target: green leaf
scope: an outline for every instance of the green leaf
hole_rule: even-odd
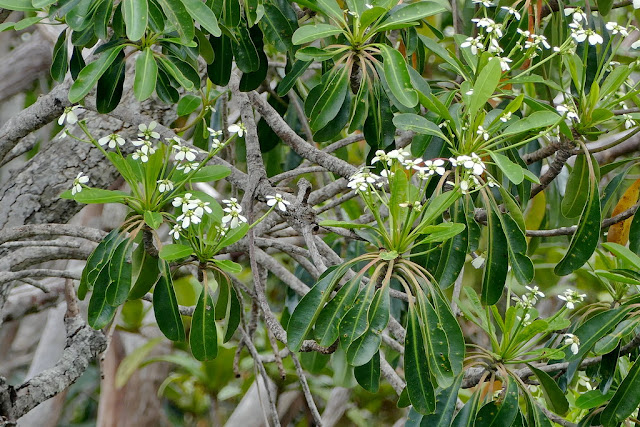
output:
[[[433,413],[436,408],[435,390],[431,382],[429,366],[417,311],[413,305],[409,305],[408,317],[405,340],[405,348],[404,361],[407,385],[408,396],[414,409],[419,413],[425,415]]]
[[[589,192],[588,199],[583,211],[576,231],[571,240],[570,246],[562,260],[557,264],[554,270],[555,274],[562,276],[567,275],[584,265],[594,252],[598,243],[601,220],[601,210],[597,184],[592,181]]]
[[[333,344],[339,337],[338,325],[346,313],[351,307],[358,293],[362,276],[358,275],[353,278],[340,288],[334,297],[321,311],[318,317],[315,325],[314,334],[316,341],[321,345],[327,347]]]
[[[503,131],[501,135],[503,136],[514,135],[520,133],[528,132],[532,130],[555,125],[561,118],[558,114],[552,111],[544,110],[546,111],[536,111],[524,118],[517,120]]]
[[[453,370],[449,358],[449,344],[442,320],[435,309],[421,292],[417,296],[421,319],[424,325],[422,331],[425,342],[427,355],[430,371],[435,380],[437,385],[441,388],[448,388],[452,383],[456,374]]]
[[[155,285],[158,280],[160,273],[158,262],[159,262],[158,258],[148,254],[144,248],[144,244],[140,244],[132,254],[132,277],[133,285],[129,293],[128,299],[133,300],[141,298]]]
[[[235,274],[242,272],[242,267],[241,265],[230,260],[220,260],[216,259],[212,261],[224,271]]]
[[[592,409],[600,406],[611,399],[614,395],[614,391],[612,390],[605,394],[603,394],[601,390],[590,390],[583,393],[577,398],[575,403],[578,408],[583,410],[588,409]]]
[[[578,337],[580,344],[579,349],[577,354],[573,354],[569,348],[565,350],[566,357],[564,358],[568,361],[582,360],[593,347],[595,343],[615,328],[625,317],[630,310],[630,307],[621,307],[605,311],[594,316],[578,327],[573,333]]]
[[[511,161],[507,156],[494,152],[490,152],[491,157],[496,163],[498,167],[506,176],[511,182],[517,185],[521,183],[524,179],[524,175],[523,168],[517,164]]]
[[[327,269],[320,277],[318,281],[314,286],[299,302],[289,320],[287,327],[287,344],[290,350],[295,352],[299,350],[302,345],[303,341],[312,328],[322,308],[330,297],[330,295],[337,282],[342,276],[343,268],[338,266]]]
[[[410,108],[418,105],[418,95],[412,84],[410,76],[405,59],[401,52],[386,45],[382,44],[378,44],[383,58],[383,69],[386,80],[392,93],[402,105]]]
[[[166,337],[173,341],[185,341],[185,333],[176,297],[174,290],[169,266],[166,262],[162,262],[162,273],[155,287],[153,294],[153,307],[156,320],[159,328]]]
[[[323,87],[320,95],[311,109],[310,120],[310,125],[313,130],[317,131],[327,125],[330,121],[336,117],[342,106],[344,99],[347,94],[349,82],[348,68],[343,68],[334,71]]]
[[[589,168],[586,157],[580,154],[576,159],[574,166],[569,176],[565,191],[565,196],[562,198],[561,207],[562,214],[567,218],[575,218],[581,215],[587,201],[589,195],[589,191],[585,191],[589,186]]]
[[[484,393],[479,392],[475,392],[463,407],[456,415],[450,427],[473,427],[475,419],[474,415],[475,415],[481,396]]]
[[[159,257],[166,261],[172,261],[187,257],[191,255],[194,250],[189,246],[181,244],[169,244],[162,247],[159,252]]]
[[[188,94],[183,96],[178,103],[177,108],[177,112],[178,116],[185,116],[190,114],[198,108],[199,108],[203,100],[198,96]]]
[[[499,216],[495,213],[493,209],[489,209],[489,213],[487,217],[487,254],[483,278],[482,293],[482,303],[489,305],[494,305],[501,297],[506,279],[508,268],[508,259],[509,251],[506,237],[501,224]]]
[[[192,317],[189,341],[191,351],[195,359],[202,361],[206,361],[215,359],[218,353],[217,334],[217,329],[215,321],[215,308],[212,299],[206,286],[203,286],[202,290]]]
[[[439,390],[436,396],[436,408],[435,413],[423,416],[420,425],[425,427],[434,426],[449,426],[452,420],[458,396],[458,392],[461,386],[464,375],[458,375],[452,385],[448,388]]]
[[[93,289],[100,273],[107,264],[113,251],[124,238],[120,233],[120,229],[114,229],[102,240],[88,258],[82,273],[78,292],[78,296],[82,301],[85,297],[87,292]],[[108,273],[106,279],[108,282]]]
[[[22,11],[33,11],[38,10],[32,4],[32,0],[0,0],[0,8],[9,10]]]
[[[84,98],[97,83],[100,78],[107,70],[117,57],[125,46],[123,45],[119,45],[103,52],[97,60],[89,64],[80,71],[77,78],[69,90],[68,100],[72,103],[77,103]]]
[[[133,242],[128,239],[118,245],[112,255],[109,264],[109,271],[110,283],[106,292],[106,300],[109,305],[116,307],[124,303],[127,299],[131,288],[132,274],[131,255]]]
[[[238,43],[233,43],[231,46],[238,68],[244,73],[248,73],[256,71],[260,68],[260,59],[257,48],[252,39],[245,22],[242,20],[242,24],[235,28],[235,34],[238,40]]]
[[[221,179],[225,178],[230,175],[231,171],[228,167],[221,165],[208,165],[210,166],[205,166],[198,170],[189,180],[191,182],[206,182],[217,181]]]
[[[475,82],[472,95],[468,107],[468,113],[472,123],[477,113],[485,104],[493,94],[499,82],[502,72],[500,66],[500,61],[496,60],[490,60],[482,69]]]
[[[125,56],[122,50],[117,57],[98,81],[96,95],[96,103],[97,111],[102,114],[106,114],[114,110],[119,103],[122,96],[125,74]]]
[[[160,66],[163,71],[168,75],[172,77],[184,88],[188,91],[191,91],[195,89],[194,84],[183,72],[175,63],[165,57],[158,57],[157,59]],[[163,73],[159,73],[159,77],[158,83],[164,84],[161,77]],[[155,91],[162,90],[160,87],[157,87]],[[175,92],[175,88],[170,88],[173,89]],[[170,84],[167,82],[168,86]],[[177,102],[177,96],[176,99]]]
[[[342,24],[346,25],[343,12],[336,0],[301,0],[296,2],[298,5],[305,6],[313,10],[321,12],[329,17]]]
[[[144,219],[146,224],[154,230],[159,228],[159,227],[163,222],[163,218],[162,214],[158,212],[146,211],[144,213]]]
[[[109,264],[108,261],[100,271],[94,282],[93,292],[90,299],[88,307],[88,324],[95,329],[101,329],[108,325],[116,314],[116,307],[112,306],[107,303],[106,293],[107,289],[110,284],[109,271]]]
[[[391,92],[401,104],[409,108],[414,107],[418,104],[418,94],[411,83],[411,77],[407,68],[407,64],[401,52],[383,44],[378,44],[383,60],[383,64],[384,75]]]
[[[292,65],[291,69],[277,86],[277,92],[278,96],[282,97],[288,93],[295,83],[298,78],[306,71],[309,66],[313,61],[306,61],[298,60]]]
[[[537,377],[541,385],[544,397],[550,409],[551,409],[556,413],[560,415],[566,414],[569,409],[569,404],[563,392],[555,381],[545,372],[530,365],[527,365]]]
[[[462,233],[466,228],[466,224],[456,223],[443,223],[425,227],[422,229],[423,233],[427,235],[424,239],[419,240],[420,245],[421,244],[446,241]]]
[[[95,188],[82,188],[84,189],[80,192],[72,196],[70,191],[66,191],[59,196],[62,198],[73,199],[80,203],[89,204],[120,203],[124,201],[130,195],[120,191],[110,190],[106,190]]]
[[[232,286],[230,289],[230,302],[226,318],[226,322],[224,330],[224,335],[223,342],[225,343],[229,341],[232,337],[238,326],[240,322],[241,318],[240,319],[242,309],[235,290]]]
[[[223,248],[229,246],[243,238],[247,233],[249,228],[248,224],[244,223],[233,229],[229,230],[221,242],[218,247]]]
[[[55,81],[62,82],[68,70],[68,53],[66,31],[62,31],[59,36],[54,46],[51,66],[50,71],[52,77]]]
[[[435,275],[438,285],[444,289],[452,285],[458,277],[465,263],[469,240],[469,233],[462,231],[449,240],[447,240],[443,245]],[[457,201],[452,211],[452,215],[451,220],[455,223],[463,226],[463,231],[466,227],[466,219],[463,202]]]
[[[195,29],[192,18],[182,2],[179,0],[157,0],[166,15],[168,21],[174,26],[178,33],[181,41],[184,43],[188,43],[192,41],[195,35]]]
[[[390,13],[390,15],[376,26],[374,27],[376,32],[380,32],[395,29],[402,28],[408,26],[412,23],[420,20],[426,17],[438,14],[450,10],[443,3],[439,3],[426,1],[422,1],[410,4],[396,9]]]
[[[144,35],[146,30],[148,18],[148,7],[147,0],[122,0],[122,12],[126,27],[126,33],[128,38],[132,41],[139,41]]]
[[[365,364],[370,361],[373,356],[377,354],[381,343],[381,334],[388,324],[390,311],[389,285],[386,284],[376,291],[367,314],[368,326],[367,331],[353,342],[347,350],[347,360],[351,365],[360,366]]]
[[[623,260],[636,268],[636,269],[640,270],[640,257],[629,249],[617,243],[606,242],[602,244],[603,247],[614,254],[619,258]]]
[[[519,411],[518,404],[518,387],[516,382],[512,379],[506,379],[507,383],[505,394],[501,404],[498,404],[494,401],[488,403],[479,410],[475,418],[475,426],[490,427],[511,427],[517,416]]]
[[[299,45],[311,42],[315,40],[343,33],[342,29],[333,25],[327,24],[313,24],[311,25],[306,25],[299,28],[294,32],[291,40],[294,45]]]
[[[141,54],[136,58],[135,72],[135,76],[133,88],[135,97],[140,101],[144,101],[152,95],[156,87],[156,83],[158,75],[158,67],[155,59],[153,55],[153,51],[149,48],[145,48]]]
[[[371,282],[359,292],[351,308],[346,313],[339,324],[340,344],[342,348],[346,351],[353,342],[367,331],[368,327],[368,311],[372,304],[376,290],[374,284]]]
[[[611,400],[600,415],[600,422],[606,427],[614,427],[631,415],[637,409],[640,404],[640,363],[637,359],[620,385]]]
[[[233,61],[232,42],[229,36],[223,34],[219,37],[208,37],[215,54],[214,60],[207,68],[207,73],[212,83],[217,85],[224,86],[228,84],[230,78]]]
[[[293,48],[292,37],[298,26],[297,16],[291,5],[286,0],[275,0],[271,3],[266,3],[263,5],[264,9],[264,15],[260,22],[265,36],[270,43],[274,45],[277,50],[284,53]]]
[[[422,116],[410,113],[405,113],[394,116],[393,123],[400,129],[412,131],[420,134],[436,136],[445,140],[449,139],[444,135],[442,131],[436,124]]]
[[[216,37],[221,36],[221,30],[218,24],[216,16],[214,13],[206,4],[199,0],[181,0],[190,16],[199,23],[201,27],[208,31],[212,35]]]
[[[367,363],[354,367],[354,375],[359,385],[363,387],[367,391],[371,393],[378,393],[380,382],[380,356],[379,352],[377,352]]]

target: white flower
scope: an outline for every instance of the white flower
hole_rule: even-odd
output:
[[[233,210],[226,215],[222,219],[222,223],[223,227],[227,227],[227,223],[230,229],[237,228],[240,224],[242,222],[246,223],[248,220],[237,211]]]
[[[500,118],[501,121],[506,123],[506,122],[510,120],[512,115],[512,112],[507,112],[509,113],[504,113]]]
[[[467,156],[458,156],[457,163],[462,165],[465,168],[471,170],[474,175],[482,175],[485,169],[486,169],[486,165],[482,161],[479,156],[472,152],[471,157]]]
[[[177,222],[182,222],[181,227],[184,229],[188,228],[188,227],[191,223],[196,224],[200,223],[201,222],[201,218],[196,215],[195,211],[189,210],[185,211],[181,214],[181,215],[177,217]]]
[[[608,22],[605,26],[607,30],[611,31],[614,35],[619,33],[622,37],[625,37],[629,35],[627,28],[622,26],[615,22]]]
[[[180,236],[180,232],[182,229],[180,225],[178,224],[177,224],[170,230],[169,235],[173,237],[173,239],[178,240]]]
[[[226,204],[230,209],[234,209],[241,213],[242,209],[242,208],[237,199],[232,197],[233,198],[221,200],[223,201],[222,202]]]
[[[501,9],[506,11],[510,14],[513,15],[516,20],[520,20],[521,18],[521,16],[519,12],[515,9],[511,7],[502,6]]]
[[[183,171],[184,174],[187,174],[193,170],[195,170],[201,165],[197,162],[193,162],[189,163],[186,163],[176,166],[176,169],[179,170]]]
[[[467,37],[466,41],[461,44],[460,47],[463,48],[469,47],[471,52],[474,56],[478,54],[479,51],[483,51],[484,49],[484,45],[481,37],[479,36],[475,38],[471,37]]]
[[[492,7],[494,6],[492,2],[487,0],[473,0],[471,1],[475,4],[480,4],[486,7]]]
[[[476,134],[481,135],[484,140],[486,141],[488,140],[490,136],[488,132],[484,129],[484,127],[480,125],[477,129]]]
[[[223,145],[219,139],[215,138],[213,138],[211,144],[211,149],[216,150],[220,149]]]
[[[108,147],[112,149],[116,147],[116,144],[122,146],[125,144],[125,140],[120,136],[119,135],[114,133],[107,136],[103,137],[98,140],[99,145],[104,146],[102,145],[108,144]]]
[[[579,8],[565,8],[564,11],[565,16],[573,15],[572,16],[572,18],[574,22],[578,22],[587,21],[587,14],[583,12],[581,8],[577,7]]]
[[[631,48],[636,49],[640,48],[640,40],[639,40],[635,42],[631,45]],[[640,0],[638,0],[639,1],[640,3]]]
[[[402,163],[403,162],[404,162],[405,157],[409,157],[410,155],[411,154],[406,151],[400,150],[392,150],[386,155],[391,159],[395,159]]]
[[[522,322],[522,326],[526,327],[527,326],[530,324],[531,324],[530,318],[530,314],[528,312],[523,318],[520,316],[516,316],[517,320],[521,322]]]
[[[627,130],[635,126],[636,124],[635,120],[628,114],[623,114],[623,118],[625,119],[625,124],[624,122],[625,128]]]
[[[132,158],[135,160],[141,159],[140,160],[141,162],[146,163],[149,159],[148,154],[144,151],[142,149],[138,149],[132,154]]]
[[[640,9],[640,0],[633,0],[633,8],[636,9]]]
[[[72,195],[74,195],[82,191],[83,188],[82,185],[88,183],[89,179],[89,177],[80,172],[76,177],[73,182],[72,188],[71,193],[72,191]]]
[[[579,122],[579,117],[577,113],[575,111],[573,107],[567,104],[561,104],[556,107],[557,112],[562,115],[566,114],[566,118],[574,120],[578,122]]]
[[[160,134],[154,130],[157,125],[156,121],[151,121],[148,126],[144,124],[140,124],[138,127],[139,131],[138,136],[147,140],[151,138],[158,139],[160,138]]]
[[[155,153],[156,149],[152,144],[151,141],[138,139],[138,140],[131,141],[133,145],[140,148],[139,150],[143,152],[148,155],[151,155]]]
[[[590,45],[595,45],[603,43],[603,38],[598,34],[594,31],[590,29],[584,29],[577,23],[575,22],[569,25],[572,29],[572,33],[571,36],[577,41],[575,42],[581,43],[587,40]]]
[[[570,346],[571,351],[574,355],[578,353],[579,351],[580,340],[579,339],[576,335],[568,333],[569,334],[565,334],[564,345]]]
[[[524,287],[531,292],[533,298],[538,299],[536,298],[541,298],[545,297],[545,294],[539,290],[538,286],[532,286],[534,287],[526,286]]]
[[[566,301],[566,305],[568,309],[574,309],[576,303],[582,302],[586,296],[586,294],[580,294],[576,291],[569,289],[567,289],[562,295],[558,295],[558,298],[564,301]]]
[[[423,162],[423,158],[418,158],[414,159],[405,159],[403,163],[406,169],[413,169],[418,170],[422,167],[418,166]]]
[[[172,146],[173,149],[177,151],[175,155],[175,160],[179,161],[186,160],[190,162],[194,161],[196,159],[196,155],[197,151],[192,149],[187,146],[177,144]]]
[[[192,198],[192,194],[187,192],[184,196],[180,197],[175,197],[172,202],[172,206],[176,207],[184,205],[188,205],[193,199]]]
[[[492,53],[496,53],[500,54],[504,52],[504,51],[500,46],[498,42],[495,38],[491,38],[490,41],[489,45],[487,50]]]
[[[246,127],[241,123],[239,124],[233,124],[228,127],[228,131],[231,133],[237,133],[238,137],[243,137],[243,136],[246,131]]]
[[[209,127],[207,127],[208,133],[209,131],[210,136],[214,137],[214,138],[222,135],[222,131],[220,130],[215,130]]]
[[[445,174],[445,168],[443,167],[445,163],[443,159],[437,159],[435,160],[428,160],[424,162],[425,166],[421,170],[427,173],[428,176],[432,175],[435,173],[441,176]]]
[[[62,126],[65,122],[68,124],[75,124],[78,120],[77,116],[75,112],[80,106],[76,105],[75,106],[69,107],[65,107],[63,114],[62,114],[58,120],[58,124]]]
[[[373,184],[381,178],[365,169],[360,171],[359,171],[350,177],[349,181],[347,186],[357,191],[367,191],[369,184]]]
[[[276,193],[275,197],[270,195],[266,196],[267,201],[267,205],[271,207],[277,204],[277,208],[284,212],[287,210],[287,205],[290,205],[290,202],[284,199],[282,195],[280,193]]]
[[[479,28],[484,28],[488,33],[492,33],[499,37],[503,37],[502,29],[502,25],[496,23],[492,19],[486,18],[472,19],[472,23],[474,21]]]
[[[188,206],[189,209],[194,211],[195,215],[201,218],[204,214],[205,212],[211,215],[212,211],[212,210],[209,206],[210,202],[205,202],[201,200],[197,199],[194,199]]]
[[[158,185],[159,183],[158,190],[161,193],[172,191],[174,188],[173,182],[167,179],[162,179],[164,180],[158,180],[157,183]]]
[[[407,201],[408,202],[400,203],[399,206],[405,208],[409,208],[409,207],[417,212],[421,212],[423,208],[423,205],[418,201],[413,202]]]
[[[504,72],[506,72],[510,70],[510,66],[509,63],[513,61],[512,60],[508,58],[504,57],[498,57],[498,58],[500,62],[501,70]]]
[[[372,158],[371,163],[372,165],[377,162],[379,161],[384,162],[388,162],[389,166],[391,163],[391,159],[389,158],[384,150],[377,150],[374,157]]]

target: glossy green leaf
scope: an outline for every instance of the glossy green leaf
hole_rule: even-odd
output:
[[[110,190],[106,190],[95,188],[82,188],[84,189],[80,192],[72,196],[71,191],[66,191],[59,196],[62,198],[69,199],[73,199],[80,203],[89,204],[120,203],[124,201],[128,194],[120,191]]]
[[[192,317],[189,344],[194,358],[201,361],[206,361],[215,359],[218,353],[217,334],[217,329],[215,319],[215,307],[207,288],[203,287]]]
[[[429,365],[429,369],[439,388],[447,388],[452,384],[456,373],[452,369],[449,357],[449,345],[447,335],[444,329],[444,324],[432,304],[427,301],[424,295],[420,293],[417,295],[418,301],[418,307],[423,325],[422,331]]]
[[[239,42],[231,44],[231,46],[238,68],[244,73],[248,73],[259,70],[260,64],[260,60],[257,49],[246,25],[246,23],[243,23],[235,28],[235,34]]]
[[[108,304],[116,307],[124,303],[127,299],[132,283],[132,272],[131,255],[133,247],[133,242],[128,239],[120,243],[115,249],[111,257],[109,264],[109,273],[110,283],[106,292],[106,299]]]
[[[119,103],[122,96],[125,76],[125,56],[122,50],[117,57],[98,81],[96,95],[96,107],[98,112],[102,114],[106,114],[114,110]]]
[[[105,266],[107,265],[113,251],[124,238],[121,234],[119,229],[114,229],[104,237],[88,258],[82,273],[78,292],[78,296],[82,301],[85,297],[87,292],[92,290],[98,277]],[[108,272],[106,278],[108,281]]]
[[[502,136],[506,136],[513,135],[551,126],[556,125],[561,118],[556,112],[546,110],[542,111],[536,111],[524,118],[516,120],[513,124],[511,124],[502,132]]]
[[[215,54],[214,60],[207,68],[207,73],[212,83],[223,86],[227,85],[230,78],[233,62],[232,41],[228,36],[223,34],[219,37],[208,37]]]
[[[600,416],[600,422],[606,427],[614,427],[631,415],[640,405],[640,363],[637,359],[626,376],[603,411]]]
[[[97,60],[89,64],[80,71],[77,78],[69,90],[68,98],[71,103],[77,103],[84,98],[97,83],[100,78],[107,70],[117,57],[125,46],[123,45],[119,45],[103,52]]]
[[[579,155],[576,159],[574,166],[569,176],[566,187],[565,195],[562,199],[561,206],[561,210],[563,215],[568,218],[575,218],[581,215],[590,193],[586,190],[589,188],[589,167],[585,155]]]
[[[148,98],[152,95],[156,87],[158,68],[156,61],[153,55],[153,51],[149,48],[145,48],[143,52],[136,58],[135,75],[133,88],[135,97],[140,101],[146,100]]]
[[[431,380],[429,363],[427,357],[426,350],[420,323],[417,311],[413,305],[409,306],[405,340],[405,348],[404,361],[406,376],[408,396],[414,409],[419,413],[425,415],[433,413],[436,408],[436,400],[434,387]]]
[[[614,254],[618,257],[637,269],[640,270],[640,256],[636,254],[629,249],[617,243],[608,242],[602,244],[603,247]]]
[[[619,308],[608,310],[597,314],[589,319],[575,330],[574,333],[578,338],[580,342],[578,353],[573,354],[568,347],[565,351],[567,361],[582,360],[594,346],[595,343],[611,331],[624,319],[629,311],[629,307],[619,307]]]
[[[298,78],[304,73],[312,62],[313,61],[306,61],[298,60],[292,65],[291,69],[277,86],[277,94],[282,97],[282,96],[286,95],[293,86]]]
[[[347,351],[347,360],[351,365],[360,366],[370,361],[373,356],[378,352],[381,342],[381,334],[388,324],[390,312],[389,285],[382,285],[384,286],[376,291],[367,313],[368,328],[365,333],[352,342]]]
[[[291,351],[298,351],[302,345],[303,341],[311,330],[322,308],[328,300],[332,291],[340,277],[343,270],[338,267],[328,268],[318,281],[304,297],[300,301],[291,315],[287,327],[287,345]]]
[[[416,91],[413,87],[405,59],[401,52],[388,46],[383,44],[378,45],[383,58],[383,68],[385,78],[391,92],[402,105],[410,108],[418,105],[418,95]]]
[[[157,0],[164,12],[168,20],[174,27],[178,33],[181,41],[184,43],[188,43],[192,41],[195,35],[195,31],[193,21],[189,13],[182,2],[179,0]]]
[[[144,35],[146,30],[148,18],[148,5],[147,0],[122,0],[122,12],[126,27],[126,33],[128,38],[132,41],[139,41]]]
[[[335,70],[327,81],[323,86],[320,95],[311,108],[310,119],[310,125],[313,130],[317,130],[321,129],[334,119],[340,110],[348,90],[349,81],[347,69],[343,69]]]
[[[508,246],[507,239],[501,225],[500,218],[491,208],[487,218],[487,253],[483,278],[482,293],[482,302],[488,305],[492,305],[498,302],[502,294],[507,275],[509,250]]]
[[[160,67],[166,74],[170,76],[183,87],[187,90],[191,91],[195,89],[194,84],[183,72],[175,63],[168,59],[164,57],[158,57],[157,60]],[[161,82],[162,78],[159,72],[159,78],[157,83],[160,83],[161,85],[168,86],[163,82]],[[156,87],[159,97],[160,95],[159,90],[163,90],[162,88]],[[169,88],[165,88],[168,90]],[[177,103],[177,96],[176,101]]]
[[[346,313],[340,322],[339,326],[340,344],[342,348],[346,351],[353,342],[367,331],[368,327],[368,310],[372,304],[376,289],[374,284],[371,282],[359,292],[351,308]]]
[[[249,228],[248,224],[244,223],[233,229],[229,230],[221,242],[218,247],[222,248],[229,246],[243,238],[247,233]]]
[[[242,267],[241,265],[230,260],[219,260],[217,259],[213,262],[224,271],[235,274],[242,272]]]
[[[235,289],[232,286],[230,289],[230,302],[224,330],[223,342],[226,343],[232,338],[234,333],[239,325],[241,318],[241,312],[242,308],[238,299]]]
[[[516,382],[512,379],[508,379],[504,397],[499,405],[495,400],[488,403],[479,410],[475,418],[475,426],[480,427],[511,427],[517,416],[519,411],[518,404],[518,387]]]
[[[529,367],[539,380],[545,400],[551,409],[556,413],[563,416],[569,409],[569,404],[563,392],[555,381],[545,372],[530,365],[528,365]]]
[[[298,26],[298,19],[296,14],[291,5],[286,0],[273,0],[275,1],[263,4],[264,10],[264,16],[260,22],[265,36],[270,43],[279,51],[284,53],[293,48],[292,37]]]
[[[361,276],[356,276],[341,287],[333,298],[322,310],[319,315],[315,324],[314,335],[317,342],[323,346],[330,346],[338,339],[339,335],[338,326],[341,320],[353,304],[358,293],[361,280]]]
[[[181,0],[188,13],[193,19],[199,23],[201,27],[208,31],[212,35],[216,37],[221,36],[221,30],[218,24],[216,16],[214,13],[206,4],[199,0]]]
[[[88,307],[88,324],[95,329],[101,329],[107,326],[111,321],[115,315],[117,308],[108,304],[106,295],[107,289],[111,282],[109,276],[109,262],[100,271],[94,282],[93,292],[90,299]]]
[[[269,67],[269,61],[264,50],[264,44],[262,31],[261,31],[259,26],[254,26],[250,28],[249,33],[257,52],[259,64],[258,68],[254,71],[243,74],[240,80],[239,87],[240,91],[247,92],[257,89],[262,83],[266,79]]]
[[[452,223],[443,223],[424,227],[422,230],[426,237],[419,240],[420,244],[446,241],[462,233],[466,228],[465,224],[450,222]]]
[[[426,1],[422,1],[410,4],[396,9],[386,18],[374,27],[376,32],[378,32],[401,28],[409,24],[420,20],[426,17],[435,15],[439,13],[446,12],[450,8],[445,7],[443,3]]]
[[[301,0],[297,2],[300,6],[304,6],[308,7],[312,10],[318,11],[330,17],[339,23],[346,24],[343,11],[335,0]]]
[[[159,257],[166,261],[172,261],[187,257],[191,255],[194,250],[189,246],[181,244],[169,244],[162,247],[159,252]]]
[[[481,109],[493,94],[499,82],[502,73],[499,60],[491,60],[483,67],[478,76],[473,87],[473,90],[468,107],[468,111],[469,117],[474,118],[479,110]]]
[[[436,124],[422,116],[410,113],[404,113],[394,116],[393,123],[400,129],[412,131],[421,134],[435,136],[447,140],[447,138]]]
[[[589,390],[580,394],[576,400],[575,405],[580,409],[592,409],[600,406],[611,399],[614,395],[614,391],[612,390],[605,394],[603,394],[601,390]]]
[[[595,250],[599,240],[599,233],[601,222],[601,211],[597,185],[591,182],[588,198],[580,219],[577,229],[571,240],[570,246],[562,260],[555,267],[554,272],[558,275],[562,276],[567,275],[584,265],[591,256]]]
[[[507,156],[494,152],[490,152],[491,157],[495,162],[498,167],[505,175],[511,182],[517,185],[521,183],[524,179],[524,175],[523,168],[519,165],[511,161]]]
[[[446,241],[443,246],[435,276],[440,287],[444,289],[452,285],[458,277],[465,263],[468,246],[468,231],[462,231],[451,239]],[[463,225],[466,229],[466,217],[464,211],[464,206],[462,202],[458,200],[452,210],[452,216],[451,220],[458,225]]]
[[[436,408],[435,413],[428,415],[424,415],[421,420],[420,426],[424,427],[437,426],[449,426],[452,420],[458,396],[458,392],[461,386],[464,375],[458,375],[452,385],[448,388],[439,390],[436,396]]]
[[[62,31],[59,36],[54,46],[51,66],[50,71],[52,78],[57,81],[62,82],[68,70],[68,53],[66,31]]]
[[[128,299],[133,300],[141,298],[157,283],[160,274],[159,263],[159,259],[148,254],[144,248],[144,244],[140,244],[133,252],[132,257],[132,277],[133,285],[129,293]]]
[[[39,6],[34,7],[31,0],[0,0],[0,8],[9,10],[22,11],[35,11]]]
[[[344,31],[340,28],[330,24],[313,24],[303,26],[297,29],[293,35],[291,40],[294,45],[299,45],[311,42],[315,40],[339,34]]]
[[[161,275],[154,289],[153,296],[153,307],[156,320],[159,328],[166,337],[173,341],[185,341],[185,333],[178,305],[168,264],[162,261]]]
[[[450,427],[473,427],[475,419],[475,413],[480,402],[481,392],[475,392],[463,407],[456,415]]]
[[[188,94],[183,96],[178,103],[176,113],[177,111],[178,116],[185,116],[190,114],[200,107],[202,103],[202,99],[198,96]]]
[[[143,216],[146,224],[153,229],[158,229],[159,227],[163,222],[163,215],[158,212],[145,211]]]
[[[376,353],[367,363],[354,367],[354,375],[359,385],[363,387],[367,391],[371,393],[378,393],[380,382],[380,355],[378,351]]]

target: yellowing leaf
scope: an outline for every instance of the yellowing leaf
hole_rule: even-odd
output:
[[[538,230],[542,223],[546,210],[546,197],[544,192],[540,192],[532,199],[527,210],[525,214],[525,222],[527,230]],[[527,241],[531,241],[531,237],[527,237]]]
[[[613,216],[617,215],[631,208],[638,200],[640,193],[640,179],[637,179],[625,192],[614,209],[612,215]],[[632,220],[632,217],[622,222],[617,223],[611,226],[608,233],[607,241],[624,245],[628,242],[630,229]]]

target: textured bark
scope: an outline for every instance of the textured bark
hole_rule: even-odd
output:
[[[48,74],[52,59],[52,46],[50,42],[37,31],[30,35],[29,40],[17,46],[16,48],[0,58],[0,90],[0,100],[4,100],[14,95],[22,92],[30,88],[36,80]]]

